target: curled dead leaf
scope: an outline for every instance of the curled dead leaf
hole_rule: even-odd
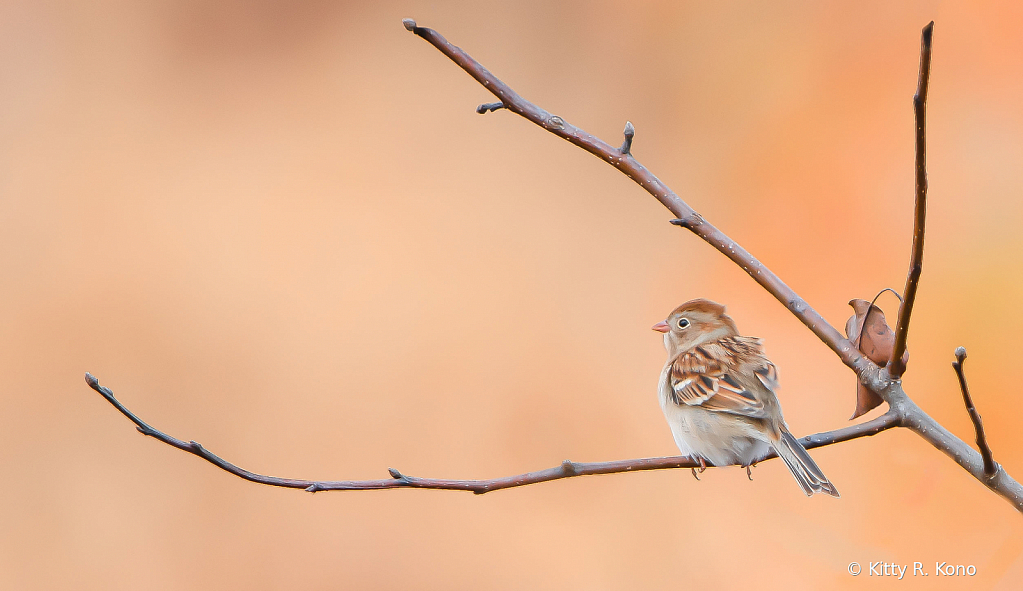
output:
[[[860,352],[877,365],[884,367],[889,363],[894,347],[895,333],[887,324],[882,310],[868,301],[860,299],[854,299],[849,302],[855,313],[846,323],[846,334],[849,340],[858,346]],[[881,398],[858,381],[857,386],[856,407],[850,421],[868,412],[883,402]],[[903,356],[903,362],[908,364],[909,354],[907,350]]]

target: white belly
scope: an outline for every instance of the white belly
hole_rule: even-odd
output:
[[[662,409],[681,454],[693,457],[700,457],[717,466],[737,464],[744,466],[761,459],[770,451],[771,447],[763,434],[754,429],[752,425],[733,414],[706,410],[698,406],[678,405],[671,401],[671,388],[669,380],[670,366],[666,366],[662,372],[659,387],[659,398]]]

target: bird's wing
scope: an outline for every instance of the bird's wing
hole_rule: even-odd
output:
[[[733,413],[753,417],[766,417],[763,396],[757,393],[762,388],[772,392],[777,386],[777,372],[775,366],[763,355],[759,339],[735,336],[699,345],[679,355],[672,363],[671,370],[672,401],[680,405],[698,406],[708,410]],[[751,378],[745,376],[753,376],[757,383],[751,383]]]

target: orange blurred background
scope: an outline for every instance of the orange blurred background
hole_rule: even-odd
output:
[[[705,216],[738,240],[840,329],[851,312],[847,300],[904,284],[912,227],[913,117],[921,27],[936,21],[929,114],[930,196],[926,261],[911,334],[907,390],[926,411],[972,445],[974,435],[949,363],[958,344],[970,350],[967,372],[996,457],[1017,479],[1023,477],[1018,376],[1023,292],[1023,10],[1018,3],[884,2],[832,3],[358,3],[238,0],[214,2],[3,2],[0,6],[0,361],[8,385],[0,421],[0,589],[226,589],[335,588],[499,589],[860,588],[874,584],[867,562],[923,563],[932,575],[901,580],[899,589],[1017,589],[1023,577],[1023,520],[1012,507],[912,433],[895,431],[811,452],[844,496],[805,498],[780,462],[764,463],[750,483],[741,469],[711,470],[697,483],[686,470],[579,478],[487,494],[412,490],[312,494],[251,484],[140,434],[82,380],[89,370],[150,424],[260,473],[311,479],[384,478],[389,465],[418,476],[487,479],[577,461],[668,455],[677,452],[654,393],[665,353],[652,325],[683,300],[703,296],[726,303],[743,333],[760,336],[781,373],[786,417],[797,436],[845,426],[854,404],[854,376],[796,319],[718,252],[668,223],[669,212],[608,165],[505,111],[479,117],[473,107],[493,97],[429,44],[405,31],[403,16],[435,28],[532,101],[616,145],[627,118],[638,128],[633,154]],[[974,577],[940,580],[932,573],[935,561],[976,566]],[[859,578],[845,572],[851,560],[865,565]],[[895,317],[894,297],[881,303]]]

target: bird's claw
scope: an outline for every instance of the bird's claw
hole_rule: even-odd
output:
[[[703,473],[707,468],[705,461],[702,457],[697,457],[700,464],[699,470],[695,467],[691,468],[693,476],[699,481],[700,479],[698,475]]]

